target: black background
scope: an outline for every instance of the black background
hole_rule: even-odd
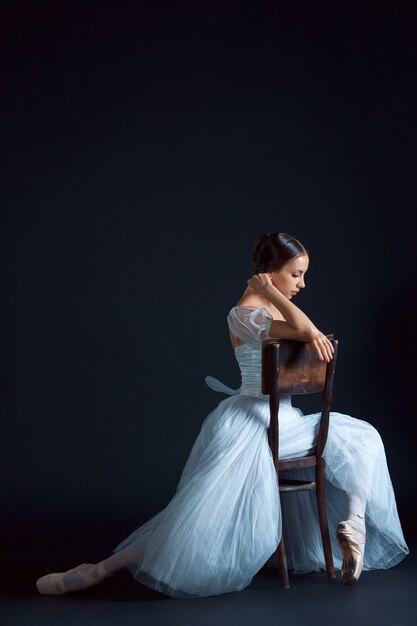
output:
[[[251,274],[252,246],[261,232],[287,232],[299,238],[311,253],[305,288],[294,301],[324,333],[333,332],[340,342],[332,409],[371,422],[382,435],[406,540],[415,538],[413,477],[416,427],[415,394],[416,304],[415,222],[416,118],[416,11],[412,2],[375,5],[333,2],[148,2],[3,3],[2,10],[2,299],[1,376],[2,444],[1,459],[4,555],[14,562],[59,562],[105,558],[126,535],[166,505],[174,493],[183,466],[203,420],[223,397],[206,387],[204,377],[212,374],[230,386],[239,387],[239,371],[228,339],[226,315],[240,297]],[[293,399],[305,412],[319,410],[319,397]]]

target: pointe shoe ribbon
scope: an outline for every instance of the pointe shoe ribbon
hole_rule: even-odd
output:
[[[342,552],[343,560],[341,572],[343,584],[351,585],[357,582],[363,568],[363,556],[361,548],[365,543],[365,537],[355,530],[349,522],[349,519],[338,523],[336,530],[336,537]]]
[[[104,567],[100,563],[95,566],[95,564],[89,563],[84,563],[76,567],[61,573],[52,573],[39,578],[36,582],[36,586],[39,592],[40,593],[46,595],[61,595],[67,593],[68,591],[65,586],[64,577],[67,574],[71,572],[75,572],[79,575],[83,582],[80,588],[83,589],[100,583],[102,579],[106,577],[107,573]],[[97,567],[97,571],[99,575],[98,579],[92,576],[89,570],[93,567]]]

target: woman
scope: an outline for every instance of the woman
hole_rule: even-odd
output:
[[[241,388],[233,390],[210,376],[205,381],[211,388],[229,395],[206,417],[185,466],[175,495],[164,509],[131,534],[113,550],[113,555],[96,564],[84,563],[64,573],[46,575],[35,582],[40,593],[57,595],[94,585],[126,566],[138,581],[173,597],[198,597],[242,590],[275,551],[284,529],[288,566],[296,572],[325,570],[314,493],[302,494],[302,504],[295,493],[281,509],[277,478],[268,444],[269,398],[261,393],[261,351],[263,337],[293,339],[312,343],[321,359],[329,361],[334,350],[330,341],[291,300],[304,286],[309,263],[309,252],[299,241],[285,233],[267,233],[258,238],[253,253],[253,275],[244,294],[227,316],[230,337],[242,375]],[[399,562],[409,551],[403,536],[381,437],[369,422],[331,411],[328,439],[324,453],[328,520],[337,531],[332,540],[334,548],[340,547],[341,556],[335,557],[335,568],[341,570],[343,584],[356,583],[363,569],[389,568]],[[291,396],[280,396],[280,459],[306,456],[314,446],[321,413],[305,415],[291,404]],[[296,472],[295,477],[309,478],[313,467]],[[302,506],[302,520],[298,512]]]

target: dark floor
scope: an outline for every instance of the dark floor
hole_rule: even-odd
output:
[[[183,626],[245,626],[263,624],[278,624],[287,626],[302,624],[313,626],[333,623],[337,626],[373,625],[384,626],[404,626],[417,623],[417,545],[410,546],[410,555],[393,569],[364,572],[356,586],[344,587],[339,580],[328,582],[324,574],[290,575],[290,590],[280,589],[275,574],[259,573],[248,588],[241,592],[208,598],[181,600],[171,599],[149,589],[136,582],[127,570],[120,571],[97,587],[56,597],[42,596],[37,593],[34,582],[44,571],[26,571],[20,584],[16,574],[5,576],[3,571],[1,590],[1,623],[7,626],[24,625],[82,626],[86,625]]]

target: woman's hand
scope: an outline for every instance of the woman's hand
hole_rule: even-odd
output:
[[[328,362],[333,358],[334,348],[330,340],[322,333],[316,328],[313,333],[314,337],[311,341],[306,343],[312,343],[316,350],[320,359],[321,360],[325,360]]]
[[[265,295],[266,290],[271,286],[273,286],[271,278],[268,273],[262,273],[258,274],[254,274],[247,282],[248,286],[256,293],[263,295]]]

